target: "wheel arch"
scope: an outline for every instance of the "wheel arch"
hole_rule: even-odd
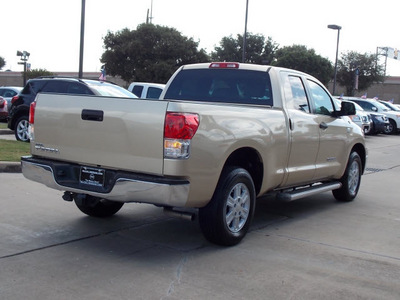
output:
[[[25,116],[29,117],[29,107],[25,105],[20,105],[13,115],[11,121],[10,125],[11,125],[12,130],[15,130],[16,123],[19,118],[23,116]]]
[[[256,195],[260,192],[261,187],[263,179],[264,165],[260,153],[256,149],[249,147],[244,147],[235,150],[227,159],[222,169],[224,169],[230,166],[235,166],[240,167],[247,170],[251,176],[255,187]]]
[[[361,159],[362,163],[362,173],[364,173],[365,169],[367,156],[367,152],[364,146],[365,145],[359,144],[355,144],[357,145],[354,145],[351,151],[352,152],[357,152]]]

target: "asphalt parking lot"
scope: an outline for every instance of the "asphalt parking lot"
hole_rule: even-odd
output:
[[[197,223],[168,217],[158,207],[142,204],[128,204],[115,216],[105,221],[84,216],[73,204],[61,200],[62,193],[27,180],[19,173],[0,173],[0,299],[237,299],[400,299],[400,202],[399,198],[400,136],[379,135],[366,137],[369,154],[367,167],[358,196],[352,203],[337,203],[330,192],[287,203],[281,203],[269,198],[258,199],[256,215],[251,230],[243,241],[235,247],[225,248],[210,244],[203,237]]]

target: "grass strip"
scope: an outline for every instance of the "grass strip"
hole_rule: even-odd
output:
[[[30,143],[18,141],[6,140],[0,140],[0,161],[19,162],[21,157],[22,156],[29,155],[30,153]]]

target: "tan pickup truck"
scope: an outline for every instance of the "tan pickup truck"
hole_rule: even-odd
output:
[[[153,100],[46,94],[38,94],[30,112],[31,134],[31,156],[21,158],[24,177],[65,192],[62,199],[75,202],[80,210],[90,216],[105,217],[113,215],[127,202],[151,203],[163,207],[169,213],[189,217],[197,215],[203,233],[209,241],[223,245],[236,245],[247,233],[254,213],[257,197],[269,193],[284,201],[288,201],[331,190],[338,201],[351,201],[356,197],[366,162],[366,150],[362,130],[346,116],[355,114],[354,105],[345,101],[339,108],[325,87],[315,78],[297,71],[267,66],[233,63],[203,63],[183,66],[172,76],[158,100]]]

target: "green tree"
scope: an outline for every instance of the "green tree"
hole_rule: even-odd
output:
[[[333,72],[333,68],[332,64],[328,59],[316,54],[314,49],[307,49],[307,47],[303,45],[293,45],[291,46],[286,46],[277,50],[276,53],[276,61],[273,62],[274,65],[282,67],[289,68],[304,72],[309,74],[315,77],[321,81],[326,86],[332,78]]]
[[[27,79],[29,79],[36,78],[42,76],[51,76],[55,75],[55,74],[51,72],[46,70],[47,69],[32,69],[28,71],[27,71],[26,75]]]
[[[384,70],[383,66],[377,64],[375,55],[366,53],[362,54],[354,51],[349,51],[341,55],[341,58],[338,62],[337,81],[340,85],[346,87],[346,94],[349,96],[353,96],[355,90],[356,72],[357,68],[359,73],[358,80],[358,91],[367,90],[373,83],[378,82],[383,82],[384,78]]]
[[[150,24],[141,24],[134,30],[124,29],[115,33],[108,32],[104,39],[104,44],[105,52],[102,54],[101,61],[105,66],[107,74],[114,76],[121,76],[122,79],[128,82],[133,81],[140,81],[165,83],[179,66],[190,63],[205,62],[210,60],[204,49],[198,50],[198,43],[193,41],[193,39],[182,36],[176,29]]]
[[[4,58],[2,57],[0,57],[0,71],[6,64],[6,62]]]
[[[268,37],[267,42],[263,35],[248,33],[246,40],[246,46],[245,61],[246,63],[263,64],[270,64],[274,59],[275,52],[278,48],[278,44],[273,41],[271,37]],[[220,42],[220,46],[214,48],[215,51],[211,53],[211,57],[213,61],[224,61],[241,62],[243,54],[243,35],[237,34],[236,39],[231,36],[223,37]]]

